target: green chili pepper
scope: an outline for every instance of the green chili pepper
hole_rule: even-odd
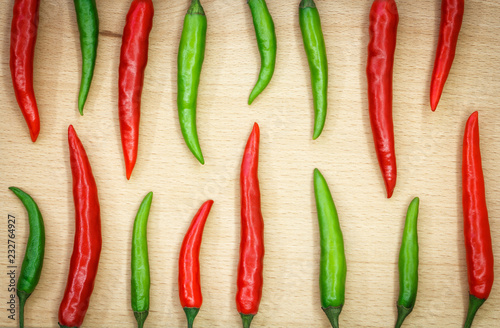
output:
[[[345,300],[345,293],[346,273],[347,271],[343,237],[336,208],[334,203],[327,183],[323,176],[318,169],[314,169],[314,186],[316,202],[320,233],[321,255],[320,266],[320,291],[322,308],[334,328],[338,328],[339,324],[338,320]]]
[[[325,44],[321,24],[319,13],[313,0],[302,0],[299,6],[299,18],[305,51],[307,56],[311,74],[311,81],[313,92],[315,115],[315,119],[313,139],[317,139],[320,135],[323,129],[325,123],[327,111],[328,68]]]
[[[277,45],[274,23],[266,4],[265,0],[247,0],[251,11],[259,50],[261,58],[261,67],[258,80],[249,97],[248,105],[250,105],[255,99],[267,86],[270,82],[275,69]]]
[[[139,328],[142,328],[149,312],[150,277],[147,238],[147,223],[153,196],[153,192],[149,192],[144,198],[140,206],[135,219],[132,240],[131,279],[131,298],[132,308]]]
[[[99,22],[96,4],[96,0],[74,0],[75,8],[80,35],[80,39],[82,58],[82,74],[78,105],[80,114],[83,115],[83,108],[87,98],[94,73],[97,52],[99,28]]]
[[[418,284],[419,247],[418,244],[417,223],[419,207],[419,198],[414,198],[410,204],[407,213],[403,237],[399,257],[399,283],[400,285],[399,298],[397,303],[398,315],[397,321],[395,327],[398,328],[402,325],[404,320],[412,311],[416,300]]]
[[[26,301],[36,287],[40,279],[41,271],[43,266],[45,243],[45,234],[43,218],[37,205],[31,197],[20,189],[13,187],[8,188],[20,199],[28,212],[29,224],[29,236],[20,274],[17,285],[17,293],[19,300],[19,319],[20,327],[24,328],[24,307]]]
[[[178,60],[178,110],[181,129],[184,138],[188,147],[201,164],[205,164],[198,138],[196,123],[196,110],[198,89],[205,52],[207,24],[207,19],[199,0],[192,0],[184,20],[184,24],[179,47]]]

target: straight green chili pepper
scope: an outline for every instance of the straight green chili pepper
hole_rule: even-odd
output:
[[[250,105],[255,99],[267,86],[270,82],[275,69],[277,45],[274,23],[269,11],[265,0],[248,0],[248,4],[251,10],[258,46],[261,58],[261,67],[258,80],[249,97],[248,105]]]
[[[419,208],[419,198],[414,198],[410,204],[407,213],[401,247],[399,257],[399,282],[400,286],[399,297],[397,303],[398,315],[395,327],[398,328],[402,326],[404,320],[412,311],[415,304],[417,294],[418,282],[419,248],[418,244],[417,223]]]
[[[317,139],[320,135],[325,124],[327,109],[328,70],[326,50],[319,13],[313,0],[302,0],[299,6],[299,19],[305,51],[307,56],[310,69],[314,103],[315,117],[313,139]]]
[[[184,20],[184,24],[179,47],[178,60],[178,97],[177,101],[178,105],[178,112],[182,134],[188,147],[201,164],[205,164],[198,138],[196,123],[196,111],[198,91],[202,66],[204,60],[206,41],[207,19],[199,0],[192,0]]]
[[[97,52],[99,28],[99,22],[97,8],[95,0],[74,0],[75,8],[80,35],[80,41],[82,57],[82,75],[79,95],[78,106],[80,114],[83,115],[83,109],[88,95],[94,72]]]
[[[150,276],[147,239],[147,224],[153,196],[152,191],[146,195],[141,204],[137,213],[134,223],[132,242],[131,275],[131,300],[133,312],[138,324],[138,328],[142,328],[149,312]]]
[[[345,299],[345,289],[347,269],[343,237],[336,208],[327,183],[323,176],[318,169],[314,169],[314,187],[320,233],[321,256],[320,265],[320,291],[322,308],[334,328],[339,328],[339,318]]]
[[[25,303],[36,287],[40,279],[41,272],[43,265],[45,245],[45,234],[43,218],[37,205],[33,199],[27,194],[18,188],[14,187],[8,188],[19,198],[25,207],[28,213],[29,223],[29,236],[23,261],[20,275],[18,279],[17,288],[17,293],[19,300],[19,320],[20,328],[24,328],[24,309]]]

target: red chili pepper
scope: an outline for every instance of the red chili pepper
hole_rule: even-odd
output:
[[[71,124],[68,130],[68,138],[70,153],[70,158],[73,180],[73,195],[75,207],[75,218],[76,222],[74,244],[66,288],[59,310],[59,325],[63,328],[80,327],[89,305],[89,301],[94,287],[94,281],[97,273],[102,241],[101,234],[100,209],[97,188],[85,150]]]
[[[491,237],[485,193],[485,189],[481,158],[478,119],[478,113],[474,112],[470,117],[467,122],[465,130],[463,144],[463,154],[462,173],[463,193],[462,198],[464,218],[464,232],[468,273],[469,290],[470,296],[469,311],[465,327],[469,327],[476,312],[488,297],[492,288],[494,277],[494,262]]]
[[[241,200],[241,227],[240,258],[238,270],[236,302],[238,311],[241,315],[243,322],[243,327],[249,327],[253,317],[257,314],[262,294],[263,280],[264,234],[264,224],[261,209],[260,191],[259,187],[258,172],[259,141],[260,137],[259,125],[255,123],[246,146],[241,166],[240,180]]]
[[[441,11],[441,16],[440,31],[433,73],[432,75],[430,95],[431,107],[432,111],[436,110],[439,101],[446,81],[450,71],[455,55],[456,47],[458,38],[462,23],[464,11],[464,0],[442,0]]]
[[[15,0],[13,11],[13,16],[11,28],[10,69],[15,93],[17,101],[30,131],[31,140],[35,142],[38,136],[40,129],[40,123],[37,105],[34,93],[33,84],[33,64],[34,54],[39,18],[39,6],[40,0]]]
[[[194,217],[190,226],[184,238],[181,249],[179,259],[179,270],[178,281],[180,302],[186,314],[188,322],[188,327],[192,327],[195,318],[201,306],[203,301],[200,282],[200,271],[199,256],[204,227],[214,201],[208,199],[200,208]]]
[[[399,18],[396,4],[394,0],[375,0],[371,8],[370,15],[370,41],[368,47],[367,78],[368,82],[368,95],[370,120],[377,156],[384,180],[387,192],[387,197],[391,198],[396,182],[397,174],[396,159],[394,141],[394,132],[392,114],[392,86],[394,54],[396,45],[396,41],[397,29]]]
[[[149,35],[152,28],[152,24],[154,12],[153,4],[151,0],[134,0],[127,15],[126,22],[123,33],[119,71],[119,115],[122,145],[126,169],[126,173],[127,179],[130,179],[137,157],[139,133],[140,113],[141,97],[144,79],[144,72],[147,64],[148,58]]]

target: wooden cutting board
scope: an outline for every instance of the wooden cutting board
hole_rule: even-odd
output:
[[[117,105],[117,81],[121,35],[130,1],[99,0],[100,40],[95,76],[83,118],[77,112],[81,57],[73,1],[67,0],[41,1],[40,20],[35,63],[35,88],[41,116],[41,134],[33,145],[14,96],[9,69],[9,38],[13,1],[0,1],[0,100],[3,108],[0,123],[0,206],[3,218],[0,228],[0,304],[0,326],[15,327],[18,323],[8,318],[7,215],[16,216],[16,262],[18,274],[28,235],[27,215],[19,200],[6,188],[17,185],[33,196],[43,213],[46,227],[46,254],[41,280],[26,306],[26,325],[30,327],[57,327],[57,312],[65,287],[74,236],[74,211],[67,139],[67,126],[73,123],[87,151],[99,189],[102,214],[103,249],[93,296],[83,327],[132,327],[136,325],[130,306],[130,254],[133,219],[145,193],[154,192],[148,235],[151,269],[151,310],[146,327],[184,327],[185,317],[178,300],[177,263],[182,238],[199,206],[208,198],[216,201],[205,228],[201,257],[204,304],[196,320],[196,327],[238,327],[242,325],[234,303],[239,241],[239,168],[244,146],[254,121],[261,125],[260,175],[266,244],[263,299],[252,327],[330,327],[325,315],[321,312],[318,286],[319,236],[312,182],[313,168],[318,167],[328,180],[340,217],[345,241],[348,266],[346,303],[340,319],[343,327],[393,327],[398,289],[397,260],[406,209],[414,195],[422,198],[419,225],[420,257],[420,284],[416,306],[404,327],[459,327],[463,324],[468,299],[461,203],[461,145],[465,121],[474,110],[480,111],[481,144],[494,251],[500,257],[500,23],[500,3],[495,0],[466,0],[465,16],[454,65],[437,112],[430,111],[428,93],[439,27],[440,0],[398,1],[400,18],[394,76],[394,117],[399,175],[394,197],[387,200],[372,141],[367,108],[365,65],[367,53],[369,0],[318,0],[327,47],[330,71],[329,110],[325,131],[317,141],[312,141],[313,111],[310,79],[298,22],[298,0],[268,0],[268,5],[275,22],[279,48],[275,78],[251,107],[245,103],[259,72],[259,57],[250,13],[244,0],[203,0],[208,19],[207,49],[198,102],[198,130],[207,165],[200,166],[185,145],[180,132],[176,108],[176,59],[183,18],[189,1],[155,1],[155,17],[143,95],[139,157],[131,181],[126,180],[120,141]],[[474,327],[494,327],[499,323],[500,284],[495,284],[491,296],[478,313]]]

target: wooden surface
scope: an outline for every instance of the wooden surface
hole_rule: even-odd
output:
[[[253,323],[253,327],[330,327],[320,308],[318,281],[319,237],[312,183],[313,168],[318,167],[329,182],[339,213],[345,241],[348,266],[346,303],[340,319],[343,327],[393,327],[397,294],[397,259],[406,209],[413,196],[422,198],[419,225],[420,257],[420,282],[416,307],[405,323],[406,327],[461,327],[468,299],[461,203],[461,143],[464,125],[469,114],[479,109],[482,152],[494,251],[500,257],[500,23],[500,3],[496,0],[466,0],[465,16],[454,65],[437,112],[431,113],[428,93],[440,18],[440,0],[398,1],[400,18],[394,77],[394,117],[399,175],[393,199],[387,200],[373,145],[367,110],[365,68],[370,0],[317,1],[322,18],[330,69],[329,108],[325,130],[319,140],[312,142],[313,111],[308,68],[298,23],[298,0],[268,0],[268,5],[275,21],[279,49],[276,72],[270,85],[251,107],[245,104],[258,74],[259,58],[249,9],[243,0],[203,0],[208,19],[207,49],[198,102],[198,128],[206,165],[201,167],[182,141],[176,109],[176,56],[183,18],[189,1],[155,1],[155,16],[143,95],[139,156],[131,181],[126,181],[120,140],[117,105],[117,76],[122,29],[130,1],[98,0],[101,32],[96,72],[83,118],[76,112],[81,60],[73,2],[69,0],[41,1],[40,20],[35,63],[35,88],[41,115],[41,134],[33,145],[13,93],[9,67],[9,37],[13,1],[0,1],[0,100],[3,108],[0,123],[0,206],[1,210],[0,303],[7,307],[7,214],[15,215],[18,274],[28,234],[27,215],[19,200],[7,188],[14,185],[33,195],[43,214],[46,227],[46,255],[40,283],[27,303],[26,324],[31,327],[57,327],[57,312],[65,287],[73,241],[74,217],[67,137],[68,124],[73,124],[87,150],[98,186],[102,213],[103,247],[98,275],[83,327],[133,327],[135,322],[130,306],[130,253],[133,219],[145,193],[155,192],[149,223],[149,245],[151,269],[151,310],[146,327],[184,327],[185,317],[178,300],[177,261],[182,238],[199,206],[210,197],[215,203],[205,229],[201,258],[204,304],[195,322],[197,327],[240,327],[241,321],[234,304],[239,238],[239,168],[243,149],[254,120],[261,125],[260,177],[266,242],[265,284],[259,313]],[[500,286],[497,282],[488,301],[480,308],[474,327],[495,327],[499,321]],[[0,326],[15,327],[4,309],[0,313]]]

